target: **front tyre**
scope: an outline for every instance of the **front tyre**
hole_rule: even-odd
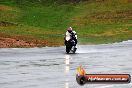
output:
[[[70,51],[70,47],[68,46],[66,46],[66,53],[68,54]]]

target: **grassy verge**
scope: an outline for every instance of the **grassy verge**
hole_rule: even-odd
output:
[[[0,37],[9,37],[22,40],[29,42],[32,42],[36,44],[36,46],[58,46],[63,45],[63,37],[67,27],[72,26],[77,32],[80,45],[81,44],[96,44],[109,43],[118,42],[126,40],[132,39],[132,3],[124,2],[125,1],[120,2],[117,0],[109,0],[98,2],[93,1],[81,2],[75,5],[76,4],[61,4],[63,5],[53,4],[44,5],[37,3],[30,4],[28,5],[23,3],[22,5],[10,1],[6,0],[8,1],[3,1],[0,5],[0,33]]]

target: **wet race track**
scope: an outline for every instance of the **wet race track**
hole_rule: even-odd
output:
[[[76,68],[81,65],[85,68],[86,72],[92,74],[100,73],[105,74],[109,73],[116,74],[125,73],[123,74],[128,74],[132,75],[132,41],[129,40],[124,42],[111,44],[97,45],[82,45],[78,46],[78,49],[77,54],[66,54],[65,51],[65,47],[57,47],[53,48],[49,47],[41,48],[20,48],[22,49],[16,48],[5,48],[7,49],[1,48],[0,51],[0,88],[132,88],[132,83],[126,84],[86,84],[83,86],[78,85],[76,81]]]

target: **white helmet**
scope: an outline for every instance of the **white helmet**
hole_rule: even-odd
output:
[[[69,32],[72,32],[72,27],[70,27],[66,30]]]

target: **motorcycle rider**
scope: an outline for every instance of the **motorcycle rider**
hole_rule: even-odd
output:
[[[75,48],[77,48],[77,46],[76,46],[78,41],[77,40],[77,36],[76,32],[71,28],[73,27],[69,27],[67,30],[67,31],[65,35],[65,36],[70,35],[71,36],[71,40],[72,38],[75,42]],[[66,45],[66,40],[65,43]]]

